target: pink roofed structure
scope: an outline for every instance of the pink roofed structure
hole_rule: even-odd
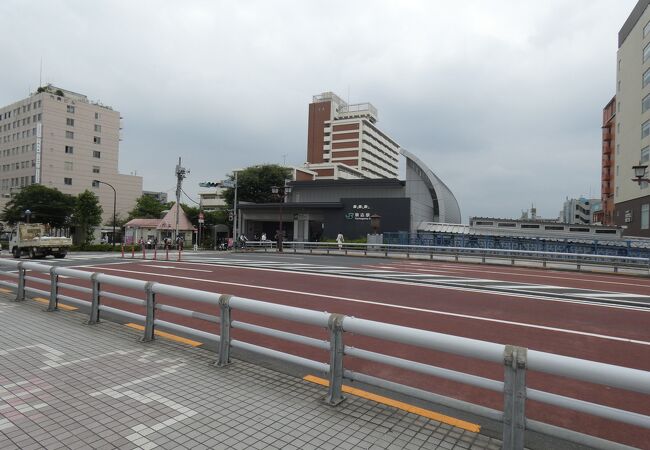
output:
[[[125,231],[125,243],[137,243],[142,239],[145,243],[149,241],[155,241],[160,243],[166,238],[171,239],[175,239],[176,220],[178,213],[178,235],[181,236],[187,245],[192,242],[192,238],[195,228],[192,224],[182,208],[178,208],[175,203],[162,219],[155,219],[135,218],[128,222],[124,225]]]

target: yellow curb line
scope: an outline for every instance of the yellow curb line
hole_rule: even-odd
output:
[[[171,340],[183,343],[195,347],[202,345],[202,342],[200,342],[178,336],[173,334],[158,330],[154,330],[154,334],[161,337]],[[126,326],[135,329],[142,331],[146,328],[141,325],[133,323],[127,323]]]
[[[5,288],[0,288],[0,292],[3,293],[9,293],[13,292],[12,290]]]
[[[58,308],[59,309],[67,311],[71,311],[78,310],[78,308],[64,304],[63,304],[59,302],[57,306]],[[44,298],[38,297],[33,299],[40,303],[49,305],[49,300]]]
[[[472,432],[479,433],[481,428],[480,425],[471,423],[422,408],[375,394],[348,386],[342,385],[342,391],[346,393],[400,409],[401,410],[444,423]],[[329,386],[329,381],[312,375],[308,375],[303,378],[306,381],[325,386]]]

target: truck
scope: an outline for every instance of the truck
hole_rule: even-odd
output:
[[[20,258],[23,254],[27,254],[31,259],[42,258],[52,254],[56,258],[64,258],[72,244],[72,239],[65,237],[49,236],[48,227],[40,223],[19,223],[12,232],[9,242],[9,249],[14,258]]]

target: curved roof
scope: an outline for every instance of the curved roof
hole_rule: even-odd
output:
[[[401,147],[400,152],[407,160],[407,168],[409,160],[418,170],[416,172],[427,187],[431,195],[434,207],[434,211],[438,212],[435,222],[452,223],[461,223],[461,214],[459,205],[454,195],[444,182],[433,173],[429,167],[413,154]]]

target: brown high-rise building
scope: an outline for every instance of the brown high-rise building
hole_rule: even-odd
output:
[[[601,197],[602,209],[601,216],[599,221],[604,225],[613,225],[614,200],[615,172],[614,168],[615,152],[615,127],[616,105],[616,96],[614,96],[604,108],[603,113],[602,138],[602,157],[601,180]]]
[[[400,146],[376,126],[378,110],[370,103],[348,104],[331,91],[314,96],[309,108],[307,167],[318,174],[318,178],[332,179],[347,178],[398,178],[398,159],[400,152]]]

